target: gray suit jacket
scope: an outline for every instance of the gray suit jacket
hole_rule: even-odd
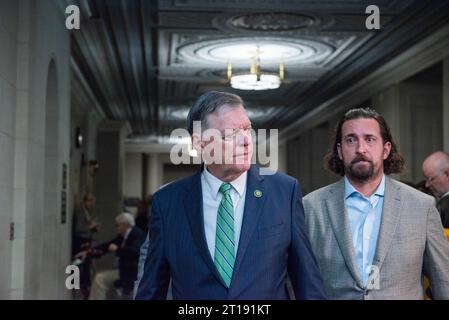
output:
[[[404,184],[387,177],[386,182],[384,204],[378,241],[373,263],[375,272],[372,285],[362,286],[360,273],[355,263],[355,255],[349,223],[344,201],[344,178],[338,182],[315,191],[304,197],[304,206],[307,226],[311,242],[324,282],[329,299],[423,299],[423,274],[429,277],[434,299],[449,299],[449,244],[445,236],[439,215],[433,198]]]

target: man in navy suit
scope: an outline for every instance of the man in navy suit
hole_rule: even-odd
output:
[[[194,148],[199,152],[204,162],[203,169],[195,175],[169,184],[154,194],[148,248],[143,264],[140,269],[141,278],[137,281],[135,299],[166,299],[170,278],[172,285],[173,299],[288,299],[287,280],[289,275],[296,299],[325,299],[322,279],[306,233],[300,188],[297,180],[284,174],[261,175],[258,166],[251,164],[252,149],[251,124],[241,98],[233,94],[221,92],[207,92],[196,101],[188,116],[187,124]],[[198,121],[204,130],[194,125],[194,121]]]

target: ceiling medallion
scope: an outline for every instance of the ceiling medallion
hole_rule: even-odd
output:
[[[328,44],[316,40],[294,37],[245,37],[213,39],[184,44],[177,49],[178,54],[189,63],[199,63],[203,65],[209,64],[215,66],[222,64],[232,63],[233,67],[240,68],[246,68],[252,60],[257,47],[261,50],[259,55],[261,63],[264,67],[273,69],[278,67],[281,61],[287,65],[298,64],[312,64],[321,61],[335,50]]]
[[[316,24],[316,18],[310,15],[291,13],[270,13],[254,13],[237,16],[230,18],[227,23],[231,27],[244,30],[251,31],[274,32],[295,30],[310,27]]]

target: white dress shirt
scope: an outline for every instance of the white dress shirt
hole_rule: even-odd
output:
[[[216,233],[217,213],[221,200],[223,196],[219,189],[224,182],[220,180],[207,171],[207,167],[206,166],[201,175],[202,194],[203,202],[203,214],[205,233],[208,248],[213,261],[214,260]],[[237,255],[239,240],[243,217],[246,193],[247,173],[247,171],[230,183],[232,187],[230,194],[233,203],[234,215],[235,254]]]

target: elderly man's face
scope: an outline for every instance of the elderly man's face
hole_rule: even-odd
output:
[[[431,161],[425,161],[423,165],[423,172],[426,178],[426,187],[428,187],[436,197],[440,197],[449,191],[449,170],[444,171],[437,167],[436,163]]]
[[[116,225],[116,231],[118,235],[124,236],[129,227],[127,224],[122,221],[116,220],[115,227]]]
[[[206,157],[205,161],[208,166],[219,170],[225,175],[242,173],[246,171],[250,168],[253,149],[251,135],[251,123],[243,106],[224,106],[217,111],[207,116],[207,124],[209,129],[217,129],[220,133],[222,138],[203,139],[203,147],[209,150],[213,150],[212,155],[221,150],[221,158],[214,157],[212,164]]]

